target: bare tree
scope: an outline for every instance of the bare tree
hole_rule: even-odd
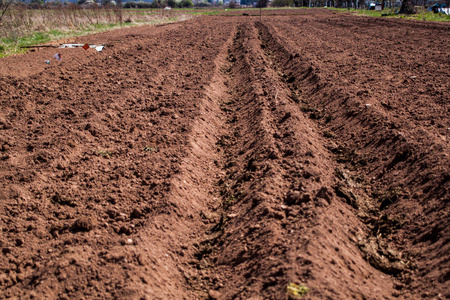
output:
[[[1,11],[0,19],[0,23],[1,23],[4,16],[10,6],[13,2],[13,0],[0,0],[0,13]]]
[[[402,3],[399,13],[404,14],[412,14],[416,13],[414,6],[411,0],[403,0]]]
[[[268,0],[258,0],[256,4],[256,7],[259,8],[263,8],[268,6]]]
[[[122,26],[123,22],[123,18],[122,11],[123,5],[122,0],[117,0],[116,3],[116,5],[114,9],[116,14],[118,17],[119,21]]]

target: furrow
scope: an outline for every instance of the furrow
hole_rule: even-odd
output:
[[[335,165],[315,124],[307,118],[292,98],[291,91],[286,83],[282,81],[261,47],[257,28],[248,22],[239,26],[232,46],[229,52],[229,87],[232,99],[223,105],[229,113],[228,121],[232,135],[223,137],[227,160],[223,166],[227,175],[221,182],[226,211],[221,224],[221,234],[212,244],[215,248],[208,257],[213,261],[217,273],[226,278],[234,277],[233,281],[222,281],[219,290],[226,298],[261,296],[274,299],[286,297],[287,287],[293,284],[304,285],[310,289],[309,295],[313,298],[333,297],[339,290],[342,297],[358,294],[370,298],[372,289],[380,289],[379,297],[391,295],[392,281],[385,277],[366,262],[357,245],[358,238],[365,235],[365,227],[360,223],[349,205],[339,200],[334,191],[335,179],[333,173]],[[367,279],[366,286],[359,286],[352,273]],[[338,284],[334,279],[337,275],[342,279]],[[348,292],[341,292],[343,283]]]
[[[410,246],[422,242],[424,251],[430,251],[436,247],[427,243],[432,230],[444,232],[447,222],[445,214],[438,212],[446,207],[445,198],[449,191],[448,172],[445,166],[449,166],[448,144],[443,138],[425,130],[418,130],[411,119],[403,118],[401,122],[396,116],[391,116],[383,107],[378,105],[382,99],[375,105],[362,102],[364,97],[359,97],[347,92],[355,87],[350,82],[348,87],[342,88],[333,83],[331,75],[314,65],[290,45],[298,40],[292,37],[286,39],[282,36],[278,37],[277,32],[272,25],[258,24],[262,42],[266,51],[272,58],[281,75],[289,82],[289,88],[295,95],[301,109],[309,114],[310,118],[316,120],[323,135],[328,138],[327,146],[335,155],[334,159],[340,164],[335,173],[339,182],[334,190],[348,201],[358,212],[359,218],[370,228],[369,235],[360,240],[359,246],[366,258],[373,266],[386,273],[395,275],[396,279],[402,281],[406,284],[411,284],[411,275],[418,264],[428,264],[427,260],[435,262],[433,268],[439,268],[435,256],[417,256],[407,250]],[[429,149],[426,155],[422,150],[425,144]],[[439,245],[444,246],[445,241],[440,241]],[[425,237],[418,239],[417,234]]]

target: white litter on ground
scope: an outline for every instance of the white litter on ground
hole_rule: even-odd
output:
[[[103,50],[104,46],[105,45],[97,45],[79,44],[63,44],[58,47],[59,48],[75,48],[82,47],[86,49],[87,47],[97,49],[95,50],[99,51],[99,52]]]

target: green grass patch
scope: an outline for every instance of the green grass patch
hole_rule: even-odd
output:
[[[94,29],[94,31],[101,31],[113,29],[115,27],[119,25],[116,23],[104,23],[106,24],[99,23],[101,24],[92,24],[92,26]]]
[[[221,13],[225,11],[226,8],[225,7],[221,7],[213,8],[215,7],[211,8],[207,8],[203,9],[199,8],[183,8],[173,9],[174,11],[179,12],[187,13],[195,15],[216,15]]]
[[[423,9],[419,9],[417,13],[409,15],[402,14],[398,14],[397,12],[399,8],[393,8],[391,9],[387,8],[381,11],[370,10],[358,9],[334,8],[328,8],[329,10],[333,10],[339,12],[347,12],[353,13],[357,15],[372,17],[387,17],[403,19],[418,20],[427,21],[446,22],[450,22],[450,15],[446,15],[441,13],[436,14]]]
[[[143,148],[143,151],[148,152],[158,152],[158,149],[155,147],[154,147],[147,146]]]
[[[104,158],[110,158],[113,154],[113,152],[112,151],[104,150],[93,150],[94,155],[103,157]]]
[[[35,32],[34,34],[26,36],[18,37],[10,36],[12,37],[4,38],[0,39],[0,57],[3,57],[13,53],[22,53],[26,52],[26,49],[20,48],[37,44],[42,44],[50,41],[51,39],[49,33],[43,32]]]
[[[287,292],[290,297],[296,299],[300,298],[304,296],[309,292],[309,288],[303,285],[299,285],[294,283],[289,283],[287,287]]]

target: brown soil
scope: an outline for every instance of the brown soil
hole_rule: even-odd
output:
[[[80,38],[73,42],[110,43],[103,51],[77,49],[45,49],[0,60],[0,250],[0,299],[299,299],[289,288],[296,284],[310,288],[303,299],[373,299],[450,298],[450,226],[449,222],[450,178],[449,140],[450,136],[450,24],[444,24],[359,17],[322,10],[281,10],[268,16],[224,16],[208,17],[164,26],[127,29]],[[61,63],[52,58],[56,52],[63,54]]]

